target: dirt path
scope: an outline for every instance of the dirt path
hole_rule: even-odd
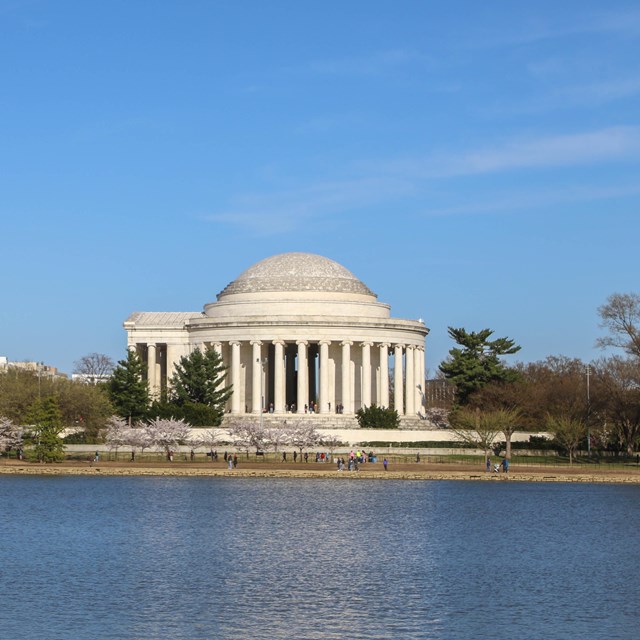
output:
[[[249,477],[294,478],[335,478],[349,480],[366,479],[449,480],[504,481],[583,482],[600,483],[627,483],[640,484],[640,468],[630,464],[628,468],[611,470],[605,467],[563,466],[537,466],[511,465],[508,474],[487,473],[483,466],[456,464],[407,463],[390,465],[387,473],[381,464],[363,464],[358,472],[338,472],[334,464],[302,463],[243,462],[241,458],[237,468],[230,471],[224,462],[211,463],[201,462],[138,462],[110,461],[95,463],[72,461],[54,464],[42,464],[11,460],[0,462],[0,474],[46,475],[123,475]]]

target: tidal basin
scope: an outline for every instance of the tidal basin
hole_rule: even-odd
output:
[[[180,477],[77,477],[61,476],[0,476],[3,515],[0,525],[0,585],[2,637],[26,640],[37,639],[176,638],[180,639],[379,638],[454,640],[491,636],[514,639],[635,638],[639,621],[640,581],[636,575],[639,564],[640,492],[639,485],[508,482],[341,480]]]

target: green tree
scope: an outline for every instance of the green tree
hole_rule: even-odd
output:
[[[64,460],[64,445],[61,434],[64,429],[61,410],[56,399],[51,396],[41,400],[36,400],[30,408],[27,418],[29,425],[29,431],[28,442],[32,447],[33,456],[40,462],[52,462]]]
[[[511,460],[511,446],[513,434],[518,430],[525,427],[525,418],[521,410],[526,389],[522,379],[514,382],[491,382],[472,394],[467,406],[490,412],[496,425],[505,437],[506,458]]]
[[[452,431],[464,442],[476,448],[484,449],[485,460],[489,455],[489,451],[494,441],[501,430],[501,426],[493,412],[487,412],[481,411],[478,407],[474,410],[464,407],[460,407],[452,412],[450,416],[450,422]]]
[[[113,372],[107,386],[110,399],[114,406],[117,415],[128,420],[130,426],[134,422],[147,416],[149,405],[149,392],[148,385],[145,375],[145,366],[138,354],[132,350],[128,350],[126,360],[120,360]]]
[[[440,364],[439,368],[446,378],[456,385],[456,400],[458,404],[465,405],[468,401],[470,395],[490,382],[505,381],[514,381],[517,377],[517,372],[505,366],[499,357],[513,354],[519,351],[521,347],[516,345],[514,341],[508,338],[489,339],[494,332],[489,329],[484,329],[478,332],[468,332],[463,328],[448,327],[449,336],[462,348],[455,347],[449,351],[449,357]]]
[[[75,427],[75,433],[64,439],[68,443],[96,443],[101,441],[103,431],[108,419],[114,412],[114,408],[110,400],[105,386],[89,384],[75,381],[65,381],[57,387],[56,397],[60,405],[64,424],[70,427]]]
[[[381,407],[372,404],[371,406],[360,408],[356,413],[356,417],[361,428],[395,429],[399,427],[400,419],[397,410],[389,408]]]
[[[232,385],[225,386],[226,368],[219,353],[213,348],[207,346],[204,351],[197,349],[187,356],[183,356],[175,367],[175,372],[171,379],[171,390],[170,403],[182,408],[181,416],[188,420],[195,425],[217,426],[221,424],[224,413],[225,404],[232,394],[233,390]]]
[[[75,428],[75,432],[68,437],[67,442],[81,443],[98,441],[100,432],[104,427],[108,418],[114,411],[103,385],[91,385],[76,381],[50,376],[38,376],[36,372],[14,369],[0,375],[0,415],[5,415],[18,425],[28,422],[27,418],[31,407],[38,398],[55,397],[62,413],[62,421],[66,426]]]
[[[549,432],[553,433],[555,441],[563,448],[567,451],[570,464],[572,464],[575,453],[580,443],[586,436],[586,428],[584,422],[569,415],[560,415],[554,416],[549,414],[547,420],[547,428]]]

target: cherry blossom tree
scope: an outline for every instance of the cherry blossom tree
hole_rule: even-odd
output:
[[[148,428],[147,424],[143,422],[139,422],[127,431],[127,445],[131,447],[133,452],[138,448],[143,455],[145,449],[152,447],[154,445],[153,434]]]
[[[213,452],[214,454],[214,448],[220,443],[222,443],[222,439],[223,431],[220,429],[210,428],[212,429],[198,429],[193,431],[190,441],[193,447],[197,449],[201,447],[208,448],[211,458],[212,463],[214,459]]]
[[[293,429],[290,434],[289,440],[290,444],[298,449],[301,456],[304,449],[313,448],[322,442],[320,434],[312,424],[298,423]]]
[[[280,447],[288,442],[291,431],[288,429],[280,427],[273,427],[265,429],[265,441],[268,447],[272,449],[277,454]]]
[[[148,422],[146,429],[150,436],[153,445],[163,450],[169,459],[172,451],[180,445],[189,442],[191,437],[191,426],[183,420],[161,418],[157,418]]]
[[[115,451],[115,457],[117,460],[118,450],[121,447],[129,444],[129,434],[128,421],[118,416],[113,415],[107,420],[106,438],[106,442],[110,449]]]
[[[17,426],[10,419],[0,415],[0,449],[4,450],[7,449],[20,448],[22,443],[22,437],[23,433],[21,427]]]
[[[234,442],[235,446],[245,451],[248,458],[250,448],[255,448],[256,452],[265,449],[268,442],[265,429],[256,423],[250,422],[243,422],[232,426],[229,430]]]

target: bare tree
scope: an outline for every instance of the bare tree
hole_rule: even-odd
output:
[[[325,446],[329,449],[330,454],[330,458],[333,459],[333,455],[336,448],[345,444],[335,435],[329,435],[321,438],[321,444]]]
[[[613,434],[618,444],[623,446],[629,456],[633,454],[635,448],[640,440],[640,368],[634,360],[616,357],[597,362],[596,368],[601,386],[598,405],[603,415],[605,423],[613,426]]]
[[[95,353],[91,353],[84,356],[74,363],[74,373],[79,374],[88,382],[95,384],[101,381],[105,381],[111,374],[115,367],[114,361],[108,356],[104,354]]]
[[[627,354],[640,359],[640,294],[635,293],[623,294],[616,293],[609,296],[606,303],[598,308],[598,313],[601,319],[600,327],[608,331],[610,335],[597,339],[596,345],[602,348],[614,347],[623,349]]]

